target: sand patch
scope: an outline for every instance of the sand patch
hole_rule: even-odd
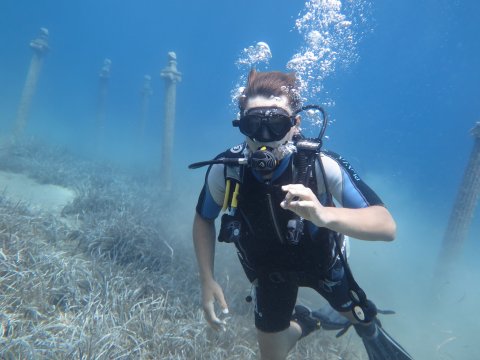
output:
[[[23,174],[0,171],[0,190],[2,195],[7,197],[11,201],[15,202],[20,201],[25,203],[34,210],[46,211],[56,215],[59,215],[64,206],[73,201],[76,195],[74,191],[70,189],[61,186],[49,184],[40,184],[33,179]]]

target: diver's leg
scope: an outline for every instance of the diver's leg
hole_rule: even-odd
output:
[[[261,357],[262,360],[284,360],[287,356],[289,352],[294,346],[300,337],[302,333],[300,326],[296,322],[291,322],[289,328],[279,332],[273,333],[268,333],[257,329],[257,334]]]
[[[327,300],[330,306],[325,305],[323,309],[319,309],[313,312],[313,316],[317,313],[321,315],[321,319],[329,323],[331,322],[334,327],[336,323],[348,325],[344,318],[338,318],[337,314],[340,314],[352,322],[357,322],[351,313],[352,305],[352,301],[350,295],[350,286],[342,263],[338,258],[332,267],[323,277],[316,280],[316,283],[310,285],[310,287],[318,292],[326,300]]]
[[[259,277],[258,284],[255,288],[255,325],[257,329],[257,336],[262,360],[282,360],[286,358],[289,352],[301,336],[302,331],[299,325],[291,320],[293,311],[295,304],[298,291],[298,286],[280,274],[270,274]]]

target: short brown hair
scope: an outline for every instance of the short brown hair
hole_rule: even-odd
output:
[[[258,72],[253,68],[248,75],[247,85],[239,98],[239,107],[242,114],[243,114],[248,99],[257,96],[263,96],[265,97],[286,95],[289,101],[291,107],[295,112],[300,106],[300,98],[297,87],[297,80],[294,73],[285,73],[277,71],[267,72]]]

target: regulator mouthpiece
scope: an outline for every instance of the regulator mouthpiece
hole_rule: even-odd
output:
[[[274,154],[273,149],[263,146],[254,152],[253,152],[249,160],[250,166],[255,170],[261,172],[266,172],[264,173],[270,172],[274,170],[278,164],[278,162]]]

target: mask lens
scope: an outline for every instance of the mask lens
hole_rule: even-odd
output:
[[[282,139],[290,129],[292,125],[292,123],[290,117],[285,115],[280,114],[276,114],[269,117],[267,125],[269,128],[269,130],[277,136],[281,135]]]
[[[246,115],[240,119],[240,124],[239,126],[242,133],[247,136],[253,136],[260,129],[262,121],[262,116],[254,115]]]
[[[253,108],[250,113],[242,117],[239,124],[240,130],[244,135],[256,140],[266,142],[281,140],[288,132],[293,125],[291,117],[282,109],[274,108]]]

